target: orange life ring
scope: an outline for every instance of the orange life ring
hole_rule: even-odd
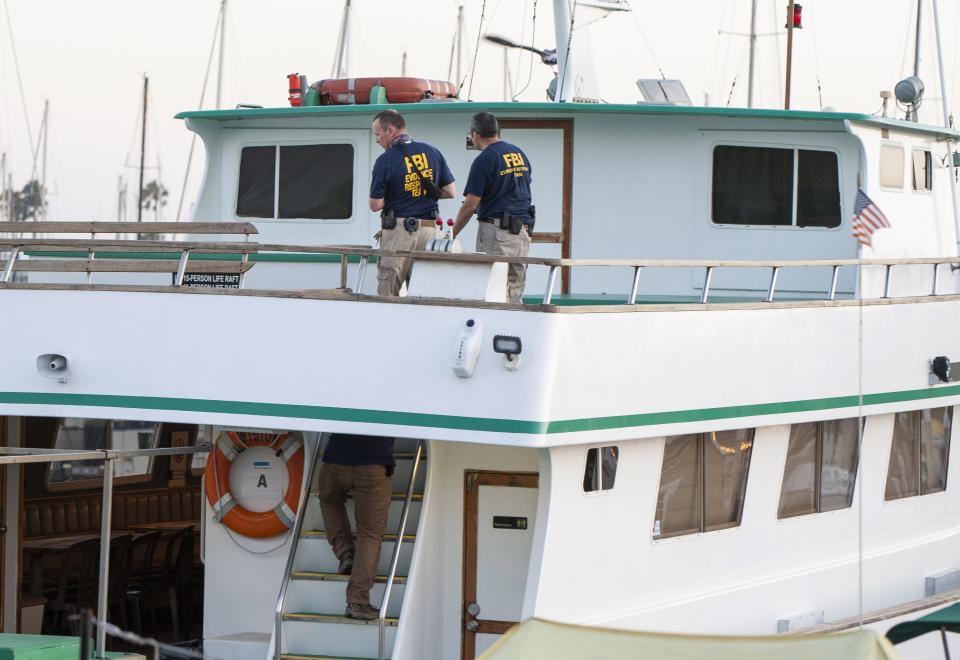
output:
[[[295,523],[303,479],[304,451],[302,440],[289,433],[278,434],[230,431],[219,435],[211,461],[207,461],[204,478],[205,490],[208,501],[213,509],[214,519],[240,534],[255,538],[266,538],[276,536],[293,527]],[[254,447],[264,447],[274,450],[275,456],[283,461],[288,475],[288,487],[279,504],[269,511],[255,512],[241,506],[230,490],[230,472],[233,461],[248,449]]]
[[[457,85],[451,82],[427,79],[404,77],[369,77],[363,78],[330,79],[321,81],[319,88],[321,105],[349,105],[370,103],[371,88],[378,85],[383,86],[389,103],[413,103],[428,98],[456,98],[458,94]]]

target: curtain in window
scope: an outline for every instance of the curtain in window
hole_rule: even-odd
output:
[[[888,470],[885,496],[885,500],[893,500],[918,494],[918,439],[915,429],[915,413],[909,412],[901,412],[896,414]]]
[[[818,422],[794,424],[791,429],[778,509],[778,519],[812,513],[816,511],[815,493],[818,464]]]
[[[698,434],[685,435],[666,438],[654,527],[654,536],[666,536],[700,531],[700,454]]]
[[[703,433],[704,453],[704,531],[732,526],[738,524],[742,510],[747,471],[752,450],[754,429],[743,429],[730,431]]]
[[[858,418],[841,419],[821,423],[822,433],[822,465],[820,475],[820,511],[824,512],[851,507],[856,476],[858,459]]]
[[[946,486],[946,471],[948,459],[949,440],[952,418],[952,408],[938,408],[922,411],[920,425],[920,438],[921,494],[944,491]]]

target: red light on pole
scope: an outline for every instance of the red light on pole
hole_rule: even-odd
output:
[[[792,29],[802,29],[802,5],[793,3]],[[789,8],[788,4],[788,25],[783,26],[787,29],[790,29],[789,20],[790,22]]]

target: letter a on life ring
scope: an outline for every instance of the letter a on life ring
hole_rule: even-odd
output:
[[[302,440],[289,433],[278,434],[229,431],[219,435],[212,459],[207,461],[204,479],[205,491],[216,521],[245,536],[256,538],[267,538],[284,533],[294,525],[303,481],[304,451]]]

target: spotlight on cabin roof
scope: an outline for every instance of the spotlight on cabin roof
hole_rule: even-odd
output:
[[[676,79],[638,79],[636,83],[643,97],[642,103],[678,105],[692,105],[690,98],[682,82]]]
[[[915,76],[911,76],[897,83],[894,92],[897,99],[900,103],[907,105],[913,105],[917,104],[921,101],[924,91],[924,85],[921,79]]]

